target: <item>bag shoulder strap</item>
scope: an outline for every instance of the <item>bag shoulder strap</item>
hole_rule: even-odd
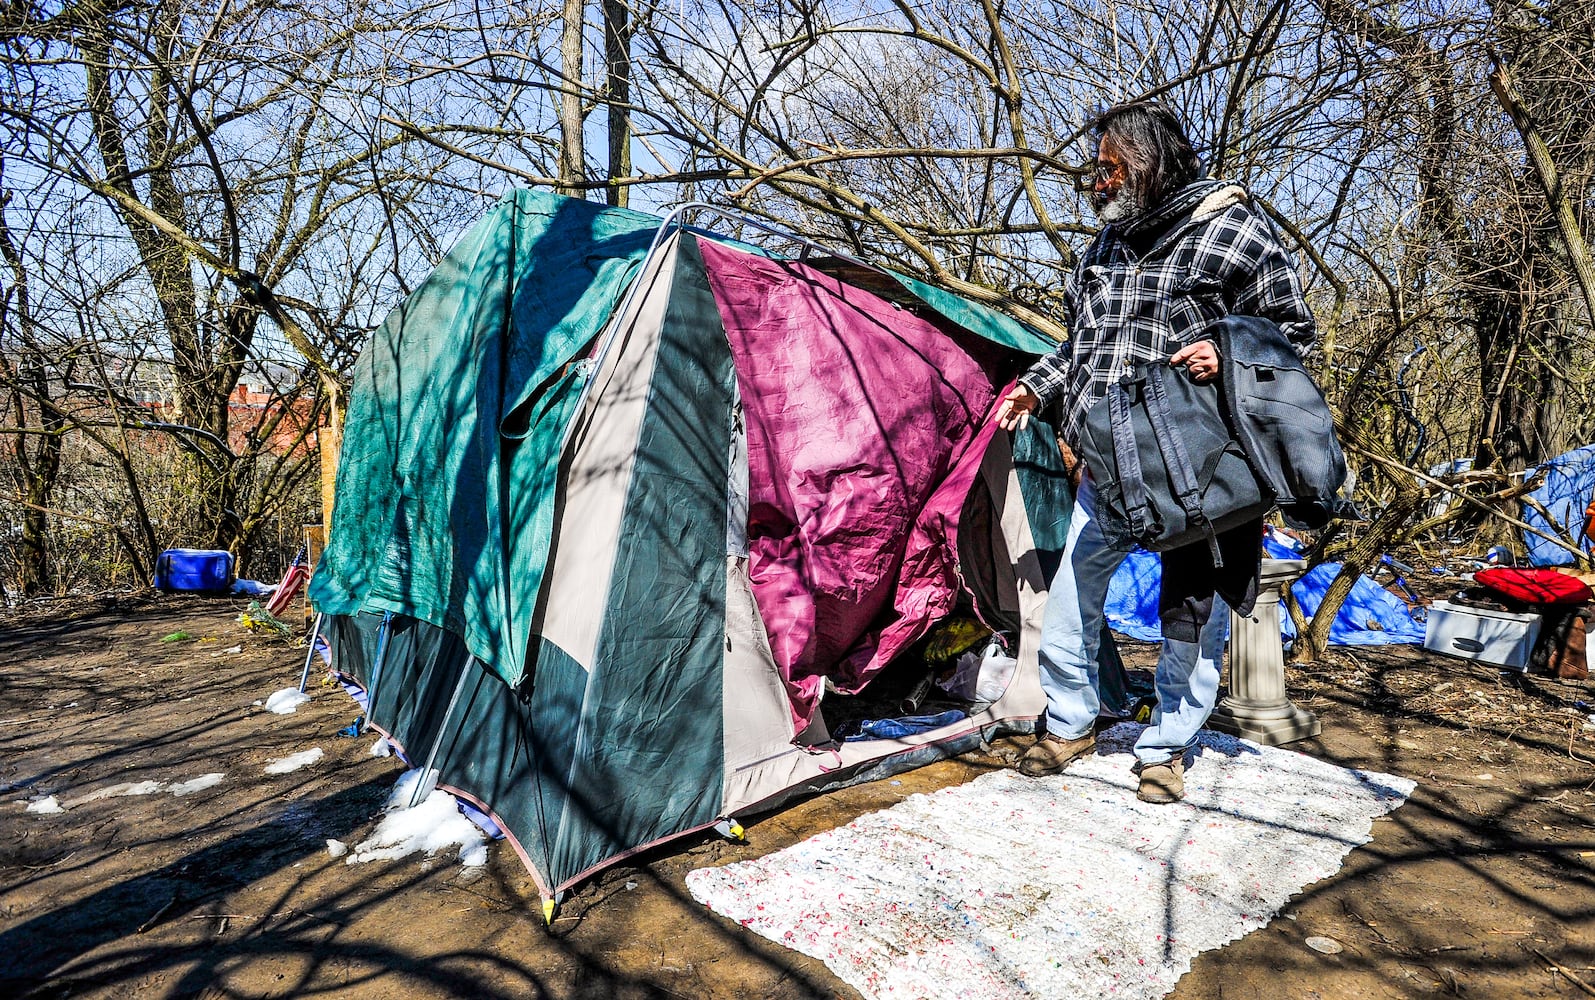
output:
[[[1146,407],[1158,445],[1168,469],[1175,497],[1191,525],[1201,527],[1206,535],[1215,568],[1221,568],[1223,564],[1215,530],[1202,507],[1197,477],[1184,443],[1171,419],[1163,383],[1163,374],[1156,366],[1147,372]]]
[[[1139,541],[1144,541],[1151,531],[1152,517],[1136,445],[1127,383],[1133,384],[1133,375],[1127,374],[1108,387],[1110,424],[1112,435],[1114,461],[1131,534]]]

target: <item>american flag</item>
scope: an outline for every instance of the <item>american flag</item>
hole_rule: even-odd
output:
[[[281,617],[289,605],[304,586],[309,577],[308,563],[304,549],[300,549],[266,606],[266,610],[273,616]]]

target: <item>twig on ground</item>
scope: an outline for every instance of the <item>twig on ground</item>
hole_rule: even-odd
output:
[[[1575,720],[1570,726],[1568,737],[1568,753],[1571,758],[1580,762],[1587,763],[1595,763],[1594,761],[1578,756],[1573,750],[1573,746],[1574,740],[1578,731],[1578,724]]]
[[[445,883],[442,888],[446,891],[455,891],[464,892],[475,896],[491,904],[502,911],[515,909],[510,903],[502,899],[479,891],[463,885]]]
[[[143,934],[157,924],[161,919],[165,915],[177,905],[180,897],[180,893],[174,892],[171,898],[143,923],[136,930],[136,934]]]
[[[1399,954],[1411,957],[1410,950],[1387,937],[1383,932],[1379,930],[1376,924],[1363,916],[1346,902],[1342,901],[1341,907],[1344,912],[1361,923],[1377,937],[1381,943],[1390,948]]]
[[[1592,987],[1569,969],[1555,962],[1538,949],[1531,946],[1525,946],[1527,950],[1533,953],[1553,969],[1561,974],[1588,995],[1595,996],[1595,987]]]

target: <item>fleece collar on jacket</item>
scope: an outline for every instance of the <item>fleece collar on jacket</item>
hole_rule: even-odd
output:
[[[1114,227],[1120,235],[1133,238],[1143,234],[1156,233],[1187,215],[1199,221],[1250,198],[1241,185],[1219,180],[1200,180],[1187,185],[1174,192],[1155,208],[1139,217]]]

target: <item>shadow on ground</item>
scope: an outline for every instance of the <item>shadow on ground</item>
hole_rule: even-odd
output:
[[[573,891],[551,929],[543,928],[535,887],[508,846],[497,846],[486,869],[462,869],[451,854],[351,866],[326,852],[329,837],[353,843],[365,836],[401,765],[369,756],[370,739],[337,738],[357,710],[338,690],[322,689],[294,716],[271,716],[253,703],[296,681],[302,652],[242,633],[231,602],[167,600],[63,622],[9,623],[0,642],[0,833],[0,995],[37,997],[264,997],[813,998],[858,996],[823,966],[713,915],[687,895],[683,878],[691,869],[759,856],[913,795],[968,780],[1018,754],[1021,742],[798,803],[749,824],[749,845],[706,839],[677,842],[608,870]],[[1586,995],[1571,976],[1595,985],[1595,746],[1568,708],[1591,698],[1589,684],[1511,683],[1493,673],[1417,655],[1364,653],[1290,675],[1293,694],[1323,717],[1325,736],[1300,748],[1344,765],[1405,775],[1420,782],[1409,803],[1375,824],[1373,842],[1352,852],[1340,873],[1306,889],[1266,928],[1199,958],[1172,996],[1241,998],[1398,996],[1553,997]],[[177,782],[222,773],[221,783],[188,795],[93,795],[126,782]],[[313,746],[326,752],[317,766],[266,777],[264,763]],[[24,812],[22,803],[51,794],[68,808],[55,816]],[[1487,717],[1447,708],[1445,684],[1467,705],[1499,707]],[[1332,937],[1344,950],[1326,955],[1306,946],[1307,937]],[[182,629],[195,640],[164,645],[159,638]],[[1130,665],[1146,667],[1152,652],[1134,647]]]

